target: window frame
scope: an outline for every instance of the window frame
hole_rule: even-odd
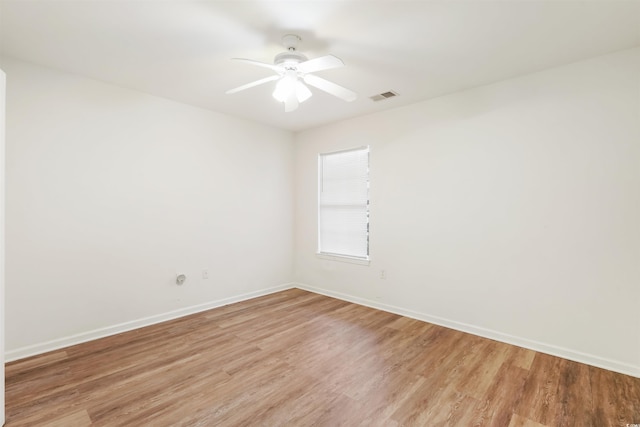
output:
[[[370,146],[361,146],[353,148],[321,153],[318,154],[318,182],[317,205],[317,246],[316,257],[322,259],[364,265],[370,265],[370,170],[370,159],[371,151]],[[327,252],[323,252],[321,246],[321,226],[322,222],[321,213],[322,205],[323,171],[323,158],[326,156],[352,152],[355,151],[366,151],[367,159],[366,186],[366,256],[359,256],[346,254]]]

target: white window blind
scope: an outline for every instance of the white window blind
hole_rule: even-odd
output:
[[[369,253],[369,202],[368,198],[369,182],[369,148],[365,147],[351,150],[319,155],[319,253],[324,254],[368,259]]]

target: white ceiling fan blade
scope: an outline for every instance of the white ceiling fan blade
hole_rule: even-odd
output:
[[[333,55],[327,55],[321,57],[315,58],[298,64],[297,69],[304,73],[310,73],[318,71],[332,69],[342,67],[346,64],[339,58]]]
[[[249,64],[266,68],[270,69],[276,72],[281,73],[284,69],[280,66],[275,65],[271,64],[243,58],[232,58],[233,60],[243,62]]]
[[[271,76],[249,83],[226,91],[226,94],[232,94],[246,89],[266,83],[272,81],[279,79],[281,77],[278,75],[273,75],[275,76]]]
[[[350,90],[322,78],[318,77],[314,75],[305,75],[304,78],[305,83],[315,87],[326,92],[344,100],[348,102],[354,101],[357,97],[356,93]]]

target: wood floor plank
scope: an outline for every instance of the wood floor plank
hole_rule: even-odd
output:
[[[640,423],[640,379],[626,376],[366,307],[296,289],[291,289],[7,364],[6,375],[6,426],[256,426],[497,426],[502,427],[613,426]]]
[[[513,355],[511,359],[512,364],[526,370],[530,369],[536,354],[535,351],[519,347],[512,346]]]
[[[66,359],[68,356],[66,351],[55,351],[44,355],[26,358],[15,362],[6,366],[5,373],[11,380],[20,381],[24,380],[26,374],[33,372],[35,370],[60,361]]]
[[[515,412],[523,417],[542,424],[552,424],[557,408],[558,392],[558,388],[560,384],[559,373],[561,367],[562,359],[548,355],[537,353],[533,362],[523,391],[522,398]]]
[[[44,370],[39,370],[37,376],[33,375],[26,376],[22,380],[16,381],[13,377],[9,377],[5,386],[6,405],[13,407],[16,411],[27,412],[33,408],[34,399],[47,401],[50,400],[55,400],[59,397],[64,398],[75,389],[75,384],[72,380],[72,370],[67,366],[61,365]]]
[[[452,387],[445,387],[441,392],[437,394],[435,400],[428,406],[411,418],[411,425],[420,426],[454,426],[467,425],[466,421],[473,409],[473,407],[477,405],[477,401],[463,393],[457,391]]]
[[[587,367],[590,373],[591,389],[593,397],[592,402],[593,417],[594,421],[592,424],[599,427],[620,426],[625,426],[628,424],[640,424],[640,382],[634,378],[621,375],[603,369],[592,367]]]
[[[433,336],[425,342],[429,343],[428,350],[421,357],[411,361],[425,367],[421,374],[425,379],[422,385],[390,416],[402,425],[418,425],[436,409],[437,402],[442,402],[441,395],[450,392],[448,379],[450,374],[454,372],[465,352],[465,346],[462,342],[467,335],[460,332],[442,328],[438,334],[441,346],[434,345]]]
[[[484,397],[479,400],[473,411],[473,418],[474,424],[484,425],[494,427],[499,427],[508,425],[511,421],[512,415],[522,399],[525,384],[528,374],[526,370],[512,364],[503,364],[497,373],[491,385],[487,390]]]
[[[92,426],[92,422],[86,410],[82,410],[62,416],[58,418],[46,417],[42,417],[39,413],[29,418],[23,419],[18,425],[48,427],[87,427]]]
[[[62,418],[45,423],[42,427],[85,427],[91,425],[91,420],[85,409],[80,411],[76,412]]]
[[[593,413],[592,390],[590,379],[590,371],[588,366],[567,360],[562,360],[560,375],[560,385],[558,389],[558,399],[556,413],[554,419],[558,425],[568,425],[594,426],[593,419]]]
[[[516,414],[514,414],[510,421],[510,422],[507,427],[549,427],[542,424],[535,422],[524,417],[522,417]]]
[[[472,371],[466,376],[464,384],[465,392],[476,399],[480,400],[486,397],[488,390],[495,380],[497,374],[508,356],[510,346],[502,343],[490,342],[486,350],[477,361],[476,365]]]

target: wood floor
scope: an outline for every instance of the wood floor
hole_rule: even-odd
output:
[[[630,377],[304,291],[293,289],[8,364],[6,368],[7,426],[342,426],[554,426],[622,426],[640,422],[640,379]]]

